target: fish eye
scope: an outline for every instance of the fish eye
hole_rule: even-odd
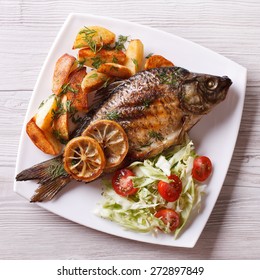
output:
[[[211,90],[215,89],[217,86],[217,81],[215,81],[215,80],[211,78],[207,80],[206,83],[206,87]]]

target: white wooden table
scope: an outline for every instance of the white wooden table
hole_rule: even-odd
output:
[[[0,255],[0,259],[260,259],[260,251],[260,105],[260,4],[259,0],[235,1],[218,1],[208,0],[186,1],[154,0],[124,1],[118,0],[102,1],[96,0],[84,1],[14,0],[10,1],[0,0],[0,95]],[[157,28],[180,36],[205,46],[231,59],[248,68],[248,82],[243,116],[239,135],[234,153],[224,185],[214,210],[195,248],[187,249],[159,246],[131,241],[95,231],[66,220],[28,202],[13,192],[13,180],[19,139],[23,121],[36,79],[52,43],[69,12],[84,12],[124,19]]]

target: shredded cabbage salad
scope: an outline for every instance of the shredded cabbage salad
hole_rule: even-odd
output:
[[[170,149],[152,159],[148,159],[141,162],[137,161],[132,163],[128,168],[136,175],[132,177],[134,187],[139,189],[137,193],[128,197],[124,197],[117,194],[114,190],[112,186],[111,180],[104,180],[104,188],[103,197],[95,211],[98,216],[109,219],[121,225],[125,228],[141,232],[150,232],[157,233],[159,228],[166,233],[170,233],[169,225],[165,225],[162,220],[154,216],[157,209],[168,208],[175,210],[179,214],[180,220],[179,227],[173,232],[176,239],[188,220],[193,210],[199,210],[202,195],[205,189],[205,185],[199,183],[194,180],[191,175],[194,159],[197,155],[192,141],[186,136],[185,143]],[[158,192],[157,187],[158,182],[162,180],[166,182],[171,182],[168,178],[172,174],[178,175],[182,182],[182,192],[178,200],[172,202],[168,202],[161,197]]]

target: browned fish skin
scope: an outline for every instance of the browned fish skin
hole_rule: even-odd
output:
[[[166,68],[159,68],[141,72],[127,80],[115,90],[113,94],[94,115],[92,121],[100,119],[112,119],[118,122],[124,129],[128,135],[129,143],[129,152],[128,156],[132,159],[137,159],[141,160],[146,158],[153,157],[172,145],[180,143],[184,134],[205,114],[215,105],[224,99],[231,82],[229,78],[198,74],[191,73],[183,68],[175,67],[168,67]]]

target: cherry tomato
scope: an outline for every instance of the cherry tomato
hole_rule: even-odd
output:
[[[177,200],[179,197],[182,191],[182,183],[180,179],[177,175],[171,174],[168,178],[172,180],[172,182],[168,183],[163,181],[159,181],[158,186],[158,191],[161,196],[167,201],[169,202],[173,202]]]
[[[162,209],[155,213],[155,217],[158,218],[159,218],[163,221],[165,225],[168,225],[169,223],[169,228],[171,231],[175,231],[178,227],[180,223],[180,221],[179,214],[172,209]]]
[[[127,169],[122,169],[117,171],[116,171],[112,179],[112,185],[116,193],[122,196],[127,196],[135,194],[138,190],[138,188],[134,188],[133,183],[133,181],[128,177],[132,176],[136,176],[135,175],[131,170]]]
[[[204,156],[199,156],[194,159],[192,173],[192,177],[196,180],[202,182],[204,181],[211,175],[212,171],[212,165],[211,161],[208,157]]]

